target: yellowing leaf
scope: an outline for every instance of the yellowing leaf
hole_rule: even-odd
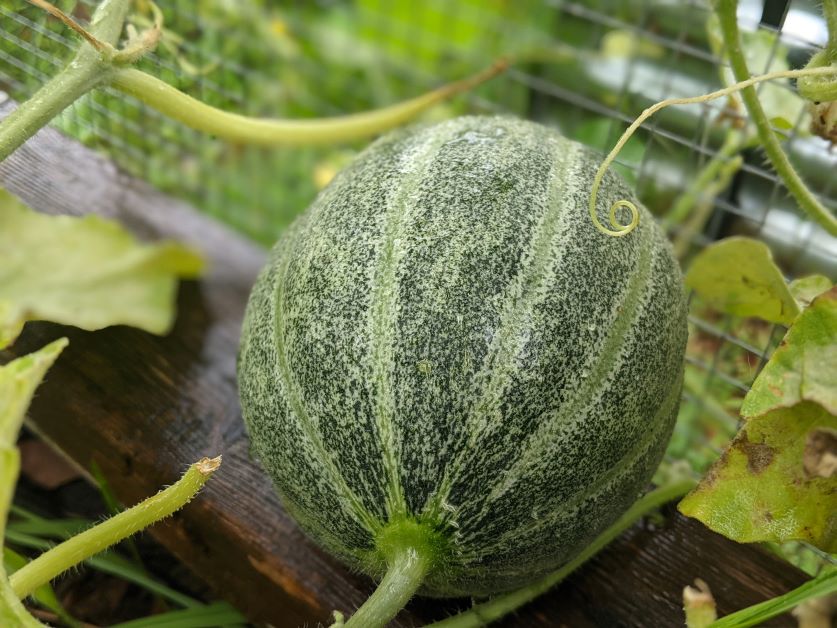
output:
[[[832,288],[833,284],[831,280],[827,277],[819,274],[814,274],[794,280],[789,285],[789,290],[796,301],[800,309],[807,308],[816,297]]]
[[[811,305],[802,312],[753,384],[742,405],[741,415],[748,418],[756,417],[777,407],[790,407],[803,400],[815,401],[837,416],[837,286],[815,299]]]
[[[68,342],[64,337],[51,343],[34,353],[26,355],[0,367],[0,541],[4,528],[7,509],[10,503],[18,470],[17,466],[18,458],[15,446],[19,430],[34,393],[44,375]]]
[[[64,337],[47,345],[38,351],[16,359],[0,368],[0,448],[15,446],[20,427],[35,390],[48,369],[68,343]]]
[[[94,215],[81,218],[40,214],[28,209],[7,193],[0,190],[0,347],[10,344],[27,320],[47,320],[93,330],[117,324],[128,324],[156,334],[166,333],[173,322],[177,277],[196,277],[204,267],[203,260],[197,252],[175,243],[142,244],[116,223]]]
[[[829,552],[837,552],[837,495],[834,477],[810,473],[805,467],[806,454],[810,455],[811,440],[808,434],[837,431],[837,418],[816,403],[802,402],[790,408],[780,408],[747,423],[696,489],[680,502],[679,508],[684,514],[698,519],[714,531],[740,542],[805,540]]]
[[[685,279],[686,284],[711,304],[723,311],[740,316],[755,316],[771,322],[790,325],[799,313],[799,309],[781,273],[774,263],[769,248],[763,243],[749,238],[733,237],[718,242],[708,247],[695,257]]]
[[[0,544],[3,539],[7,516],[19,470],[19,454],[15,446],[19,430],[35,390],[46,372],[67,344],[67,340],[62,338],[53,342],[34,353],[22,357],[0,367]],[[6,577],[3,561],[0,561],[0,626],[38,627],[43,625],[30,616],[13,592]]]

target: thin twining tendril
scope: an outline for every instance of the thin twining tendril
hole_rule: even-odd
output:
[[[673,105],[702,103],[728,95],[762,82],[777,79],[837,74],[837,66],[808,68],[796,70],[777,71],[755,76],[725,88],[704,95],[693,97],[665,99],[644,110],[641,114],[626,130],[610,152],[604,159],[594,177],[589,202],[589,210],[592,221],[598,230],[610,236],[619,237],[629,234],[639,224],[639,210],[634,203],[626,199],[618,200],[611,205],[609,213],[609,221],[613,229],[608,228],[599,221],[596,209],[598,191],[600,187],[605,173],[620,151],[636,130],[652,115],[661,109]],[[631,221],[627,224],[620,223],[617,218],[617,210],[623,207],[627,208],[631,213]]]

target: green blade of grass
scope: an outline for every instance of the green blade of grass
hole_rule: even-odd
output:
[[[27,520],[10,521],[7,526],[8,530],[30,535],[45,539],[65,539],[92,526],[94,522],[82,519],[66,519],[48,520],[26,519]]]
[[[187,608],[203,606],[197,600],[178,592],[155,579],[141,572],[132,563],[113,552],[106,552],[83,561],[90,567],[107,574],[116,576],[133,583],[178,605]],[[49,549],[54,545],[46,540],[30,535],[10,530],[6,536],[6,541],[16,546],[44,550]]]
[[[141,619],[133,620],[115,625],[113,628],[214,628],[222,626],[240,625],[246,623],[246,618],[226,602],[217,602],[205,606],[169,612]]]
[[[776,597],[725,616],[712,623],[709,628],[744,628],[758,625],[774,617],[792,609],[808,599],[825,595],[837,591],[837,568],[825,568],[820,575],[787,593]]]

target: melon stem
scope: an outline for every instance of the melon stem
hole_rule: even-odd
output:
[[[432,558],[424,547],[408,545],[390,552],[387,572],[377,588],[373,593],[345,624],[345,628],[383,628],[401,610],[420,587],[431,566]]]

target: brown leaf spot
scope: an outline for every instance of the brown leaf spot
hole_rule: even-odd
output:
[[[817,477],[830,478],[837,474],[837,430],[822,427],[811,430],[807,435],[803,458],[803,466],[806,473],[809,477]]]
[[[746,456],[748,471],[755,475],[759,474],[765,470],[772,462],[774,457],[774,448],[763,443],[756,443],[750,442],[745,432],[742,432],[732,445],[737,448]]]
[[[712,488],[719,478],[721,470],[725,468],[728,463],[729,449],[725,449],[722,453],[719,459],[706,473],[700,483],[702,488]]]

